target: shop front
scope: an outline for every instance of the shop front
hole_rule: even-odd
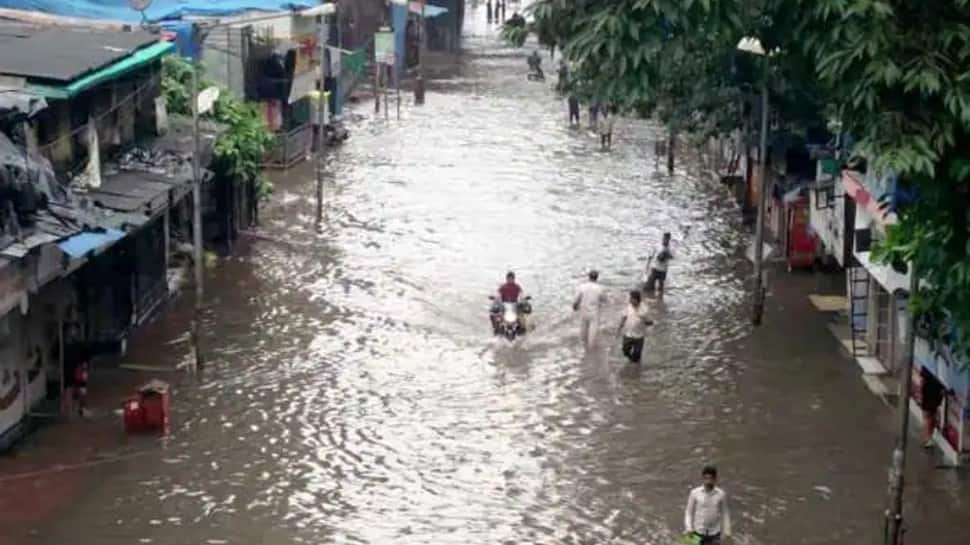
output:
[[[947,462],[955,465],[970,462],[970,401],[970,367],[956,357],[947,345],[916,337],[913,372],[913,386],[910,392],[910,410],[922,420],[924,402],[922,395],[925,380],[937,381],[944,393],[942,402],[937,413],[937,426],[934,433],[934,442],[942,451]]]

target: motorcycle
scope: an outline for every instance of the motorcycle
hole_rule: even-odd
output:
[[[488,296],[493,303],[490,313],[494,334],[497,336],[504,336],[509,342],[514,341],[516,337],[526,332],[525,324],[523,318],[532,313],[531,296],[527,296],[521,301],[517,303],[507,303],[498,301],[495,296]]]
[[[527,79],[530,81],[543,81],[545,80],[543,72],[541,70],[531,70],[527,75]]]

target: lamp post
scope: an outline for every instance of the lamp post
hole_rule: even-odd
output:
[[[763,255],[765,212],[769,187],[766,167],[768,111],[769,104],[768,93],[767,69],[763,73],[761,91],[761,125],[759,159],[759,176],[761,183],[757,213],[754,254],[752,323],[756,326],[760,325],[763,317],[765,302],[765,289],[763,275]],[[764,57],[765,68],[767,68],[767,55],[759,39],[747,37],[740,40],[737,46],[738,50]]]

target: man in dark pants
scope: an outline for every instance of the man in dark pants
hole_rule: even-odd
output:
[[[731,536],[731,519],[725,492],[717,486],[717,469],[709,464],[702,469],[703,484],[690,492],[685,512],[685,534],[700,540],[695,542],[701,545],[721,545],[721,536]]]
[[[663,294],[669,262],[673,257],[670,247],[671,239],[671,235],[668,231],[663,234],[661,249],[654,256],[649,275],[647,279],[645,288],[648,292],[653,293],[659,282],[659,290]]]
[[[568,102],[569,118],[570,125],[578,126],[580,123],[580,110],[579,103],[578,99],[575,94],[570,94],[568,98]]]
[[[618,334],[622,334],[622,351],[624,355],[631,363],[636,364],[640,363],[644,342],[647,327],[653,324],[648,315],[647,310],[642,303],[640,291],[634,290],[629,293],[629,304],[618,328]]]

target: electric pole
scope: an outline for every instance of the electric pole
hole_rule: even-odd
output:
[[[890,484],[891,502],[887,511],[885,545],[902,545],[904,532],[903,523],[903,509],[904,475],[909,433],[909,397],[912,384],[912,374],[915,351],[915,315],[910,304],[910,315],[909,326],[906,333],[906,347],[907,353],[903,363],[898,405],[898,422],[899,428],[896,446],[892,455],[890,474]],[[910,302],[914,299],[918,291],[919,279],[915,267],[911,262],[910,267]]]
[[[754,254],[754,263],[753,282],[754,286],[752,323],[756,326],[760,325],[763,317],[765,302],[765,290],[763,274],[763,262],[764,228],[767,198],[770,187],[766,168],[768,117],[768,106],[769,108],[767,71],[762,86],[761,129],[759,159],[759,173],[760,181],[759,202],[757,212]]]
[[[193,157],[192,161],[193,175],[192,191],[193,195],[193,237],[195,289],[194,314],[191,329],[192,342],[196,367],[200,366],[202,361],[199,332],[204,291],[204,265],[201,183],[199,117],[199,98],[198,65],[194,59],[192,65],[192,96],[191,100],[193,128]]]

